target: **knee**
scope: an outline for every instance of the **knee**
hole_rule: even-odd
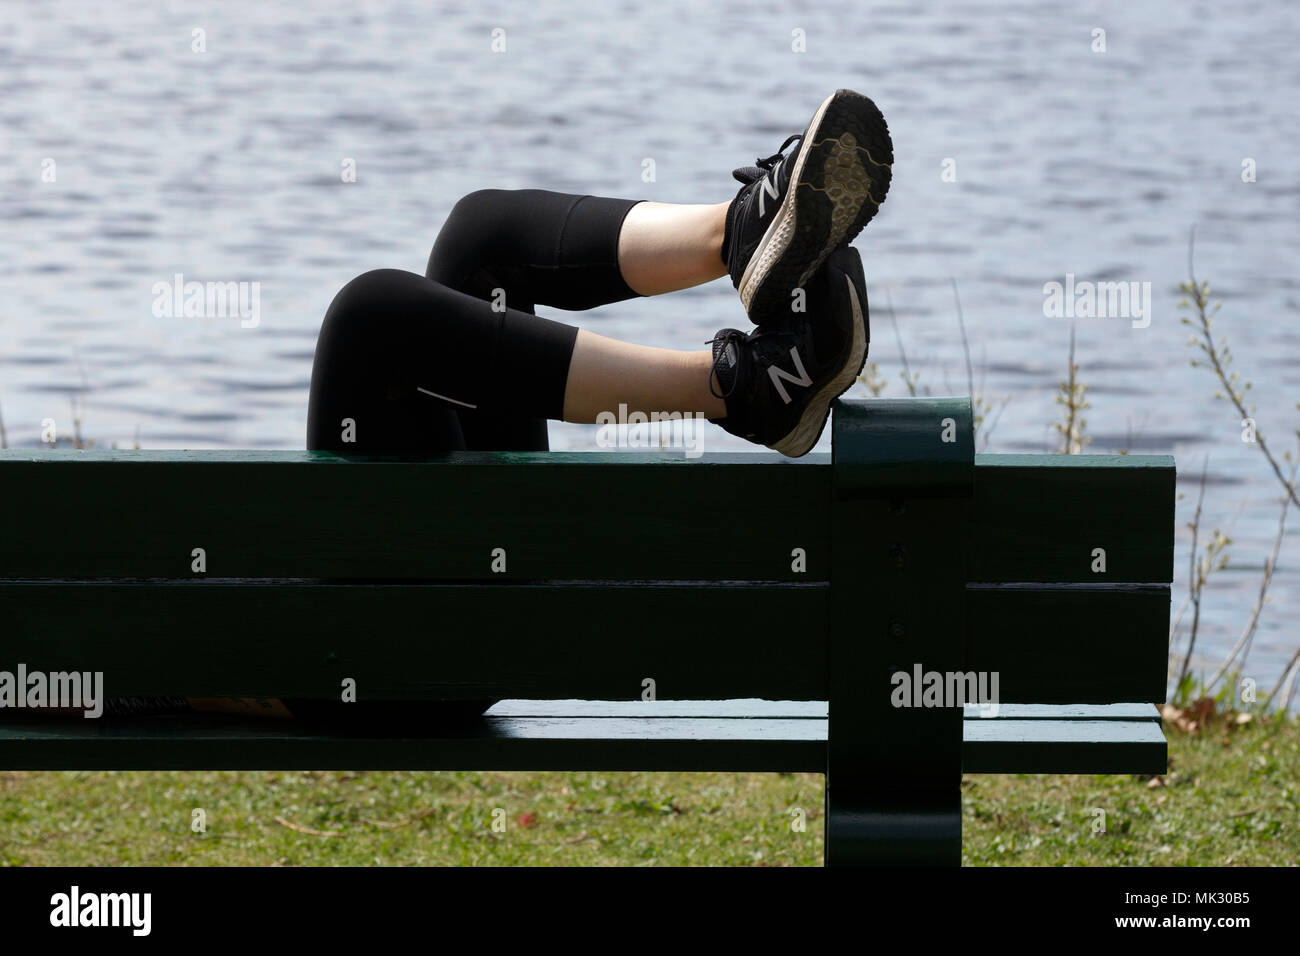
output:
[[[322,328],[322,336],[327,334],[331,340],[356,341],[359,337],[372,338],[383,328],[393,323],[411,300],[415,291],[412,285],[428,281],[412,273],[395,269],[375,269],[359,275],[348,282],[339,290],[327,309]]]
[[[507,204],[511,191],[502,189],[486,188],[473,191],[460,198],[454,205],[448,217],[448,222],[457,222],[466,221],[475,222],[495,218],[496,213]]]
[[[480,189],[465,195],[456,202],[438,234],[428,260],[425,273],[427,277],[469,294],[480,295],[482,291],[471,279],[472,275],[498,259],[510,257],[509,251],[516,240],[512,235],[510,212],[513,206],[512,191],[499,189]]]
[[[330,308],[331,312],[340,310],[360,314],[381,312],[396,299],[405,297],[412,281],[421,279],[413,273],[395,269],[385,268],[372,270],[359,275],[348,282],[340,289]]]
[[[455,203],[439,235],[440,245],[448,246],[448,236],[457,249],[481,249],[491,244],[499,231],[499,227],[506,219],[506,213],[511,207],[511,191],[499,189],[480,189],[467,194]]]

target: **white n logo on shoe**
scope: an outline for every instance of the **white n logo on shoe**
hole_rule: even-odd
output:
[[[799,375],[793,375],[773,365],[768,367],[768,371],[774,386],[785,404],[790,404],[792,400],[781,379],[806,388],[812,384],[812,380],[806,371],[796,347],[792,347],[790,351],[791,358]]]
[[[776,173],[774,169],[766,176],[762,179],[759,194],[759,212],[760,218],[765,217],[765,194],[769,195],[775,200],[779,199],[779,192],[774,181]]]

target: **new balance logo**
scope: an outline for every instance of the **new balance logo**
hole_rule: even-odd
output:
[[[790,404],[792,400],[781,379],[806,388],[812,384],[812,380],[806,371],[796,347],[792,347],[790,351],[791,358],[798,374],[793,375],[773,365],[768,367],[768,372],[773,384],[784,404]]]
[[[776,175],[775,170],[763,178],[758,196],[759,202],[759,212],[760,218],[765,217],[765,195],[769,195],[775,200],[779,200],[779,193],[774,181]]]

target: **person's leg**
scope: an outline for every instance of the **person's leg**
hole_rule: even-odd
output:
[[[865,295],[859,264],[844,260],[829,281],[819,269],[787,321],[745,334],[726,329],[715,338],[713,351],[681,352],[635,345],[576,330],[561,409],[546,416],[589,423],[626,405],[628,412],[701,414],[740,436],[796,456],[806,453],[817,439],[833,398],[850,385],[865,357]],[[699,207],[651,207],[642,218],[636,202],[529,190],[483,190],[461,199],[440,235],[430,258],[429,273],[447,278],[476,297],[477,313],[491,329],[522,304],[531,309],[536,302],[576,310],[637,295],[623,275],[628,260],[658,260],[670,264],[653,275],[663,284],[688,284],[713,270],[722,271],[716,228]],[[479,431],[477,448],[504,448],[499,431],[521,417],[521,406],[489,408],[459,408],[463,429],[472,414]],[[679,219],[688,238],[674,244],[662,238]],[[517,317],[513,327],[526,327],[530,315]]]
[[[728,272],[721,254],[729,201],[716,204],[688,205],[644,202],[632,207],[623,223],[618,242],[618,262],[623,278],[630,287],[643,296],[657,295],[704,283],[721,277]]]
[[[533,189],[511,190],[484,189],[468,194],[456,203],[437,238],[427,264],[426,277],[489,303],[493,311],[482,313],[488,322],[500,317],[502,307],[533,313],[537,304],[576,311],[696,284],[724,274],[720,248],[725,206],[679,206]],[[460,408],[457,413],[466,447],[481,450],[547,450],[547,421],[515,411],[502,415],[479,409]],[[680,377],[684,370],[683,353],[642,349],[582,332],[575,356],[583,370],[598,371],[592,356],[622,361],[611,366],[657,383],[662,374]],[[602,385],[588,387],[586,375],[578,377],[583,393],[573,406],[565,404],[565,420],[592,422],[597,411],[618,405],[594,407]],[[698,352],[691,367],[704,384],[708,370],[699,371],[708,353]],[[703,400],[711,398],[702,384]]]
[[[680,412],[685,415],[703,413],[709,418],[722,418],[727,414],[724,401],[712,393],[709,387],[713,358],[710,350],[680,351],[629,344],[580,329],[570,364],[564,403],[564,421],[592,424],[602,412],[613,412],[623,403],[631,410],[649,413],[657,411]]]
[[[328,308],[318,335],[310,384],[306,448],[362,455],[428,455],[465,448],[458,416],[448,402],[429,401],[414,389],[411,349],[419,342],[427,347],[430,330],[440,325],[434,302],[423,316],[410,298],[403,272],[384,270],[364,274],[350,281],[337,293]],[[437,355],[423,357],[436,363]]]
[[[559,418],[563,412],[564,383],[577,329],[510,308],[494,312],[490,304],[412,273],[396,270],[375,270],[352,280],[337,294],[328,311],[317,343],[308,412],[308,447],[345,453],[381,455],[422,455],[467,448],[458,412],[482,410],[525,419]]]
[[[492,304],[412,273],[396,270],[376,270],[354,279],[341,290],[330,307],[318,341],[308,413],[308,448],[358,454],[405,455],[454,450],[464,446],[454,416],[468,412],[496,418],[551,419],[591,423],[601,411],[617,409],[620,402],[636,409],[722,414],[725,409],[709,390],[710,353],[674,351],[618,341],[510,307],[497,311]]]
[[[502,289],[509,306],[528,312],[541,305],[570,310],[584,310],[638,296],[656,295],[704,283],[727,273],[721,252],[728,202],[713,204],[671,204],[528,189],[512,190],[484,189],[468,194],[456,203],[436,240],[428,262],[426,276],[458,290],[485,299],[499,298]]]

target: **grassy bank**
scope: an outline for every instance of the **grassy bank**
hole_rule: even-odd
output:
[[[822,857],[823,778],[808,774],[358,773],[0,773],[0,865],[355,865],[388,864],[561,865],[819,865]],[[1165,777],[1016,775],[967,777],[963,783],[965,863],[1024,865],[1300,865],[1300,721],[1245,723],[1219,718],[1191,735],[1170,727],[1170,773]],[[206,817],[205,833],[192,830],[196,808]],[[799,833],[792,808],[802,809],[807,827]],[[1105,833],[1095,833],[1098,808],[1105,812]]]

